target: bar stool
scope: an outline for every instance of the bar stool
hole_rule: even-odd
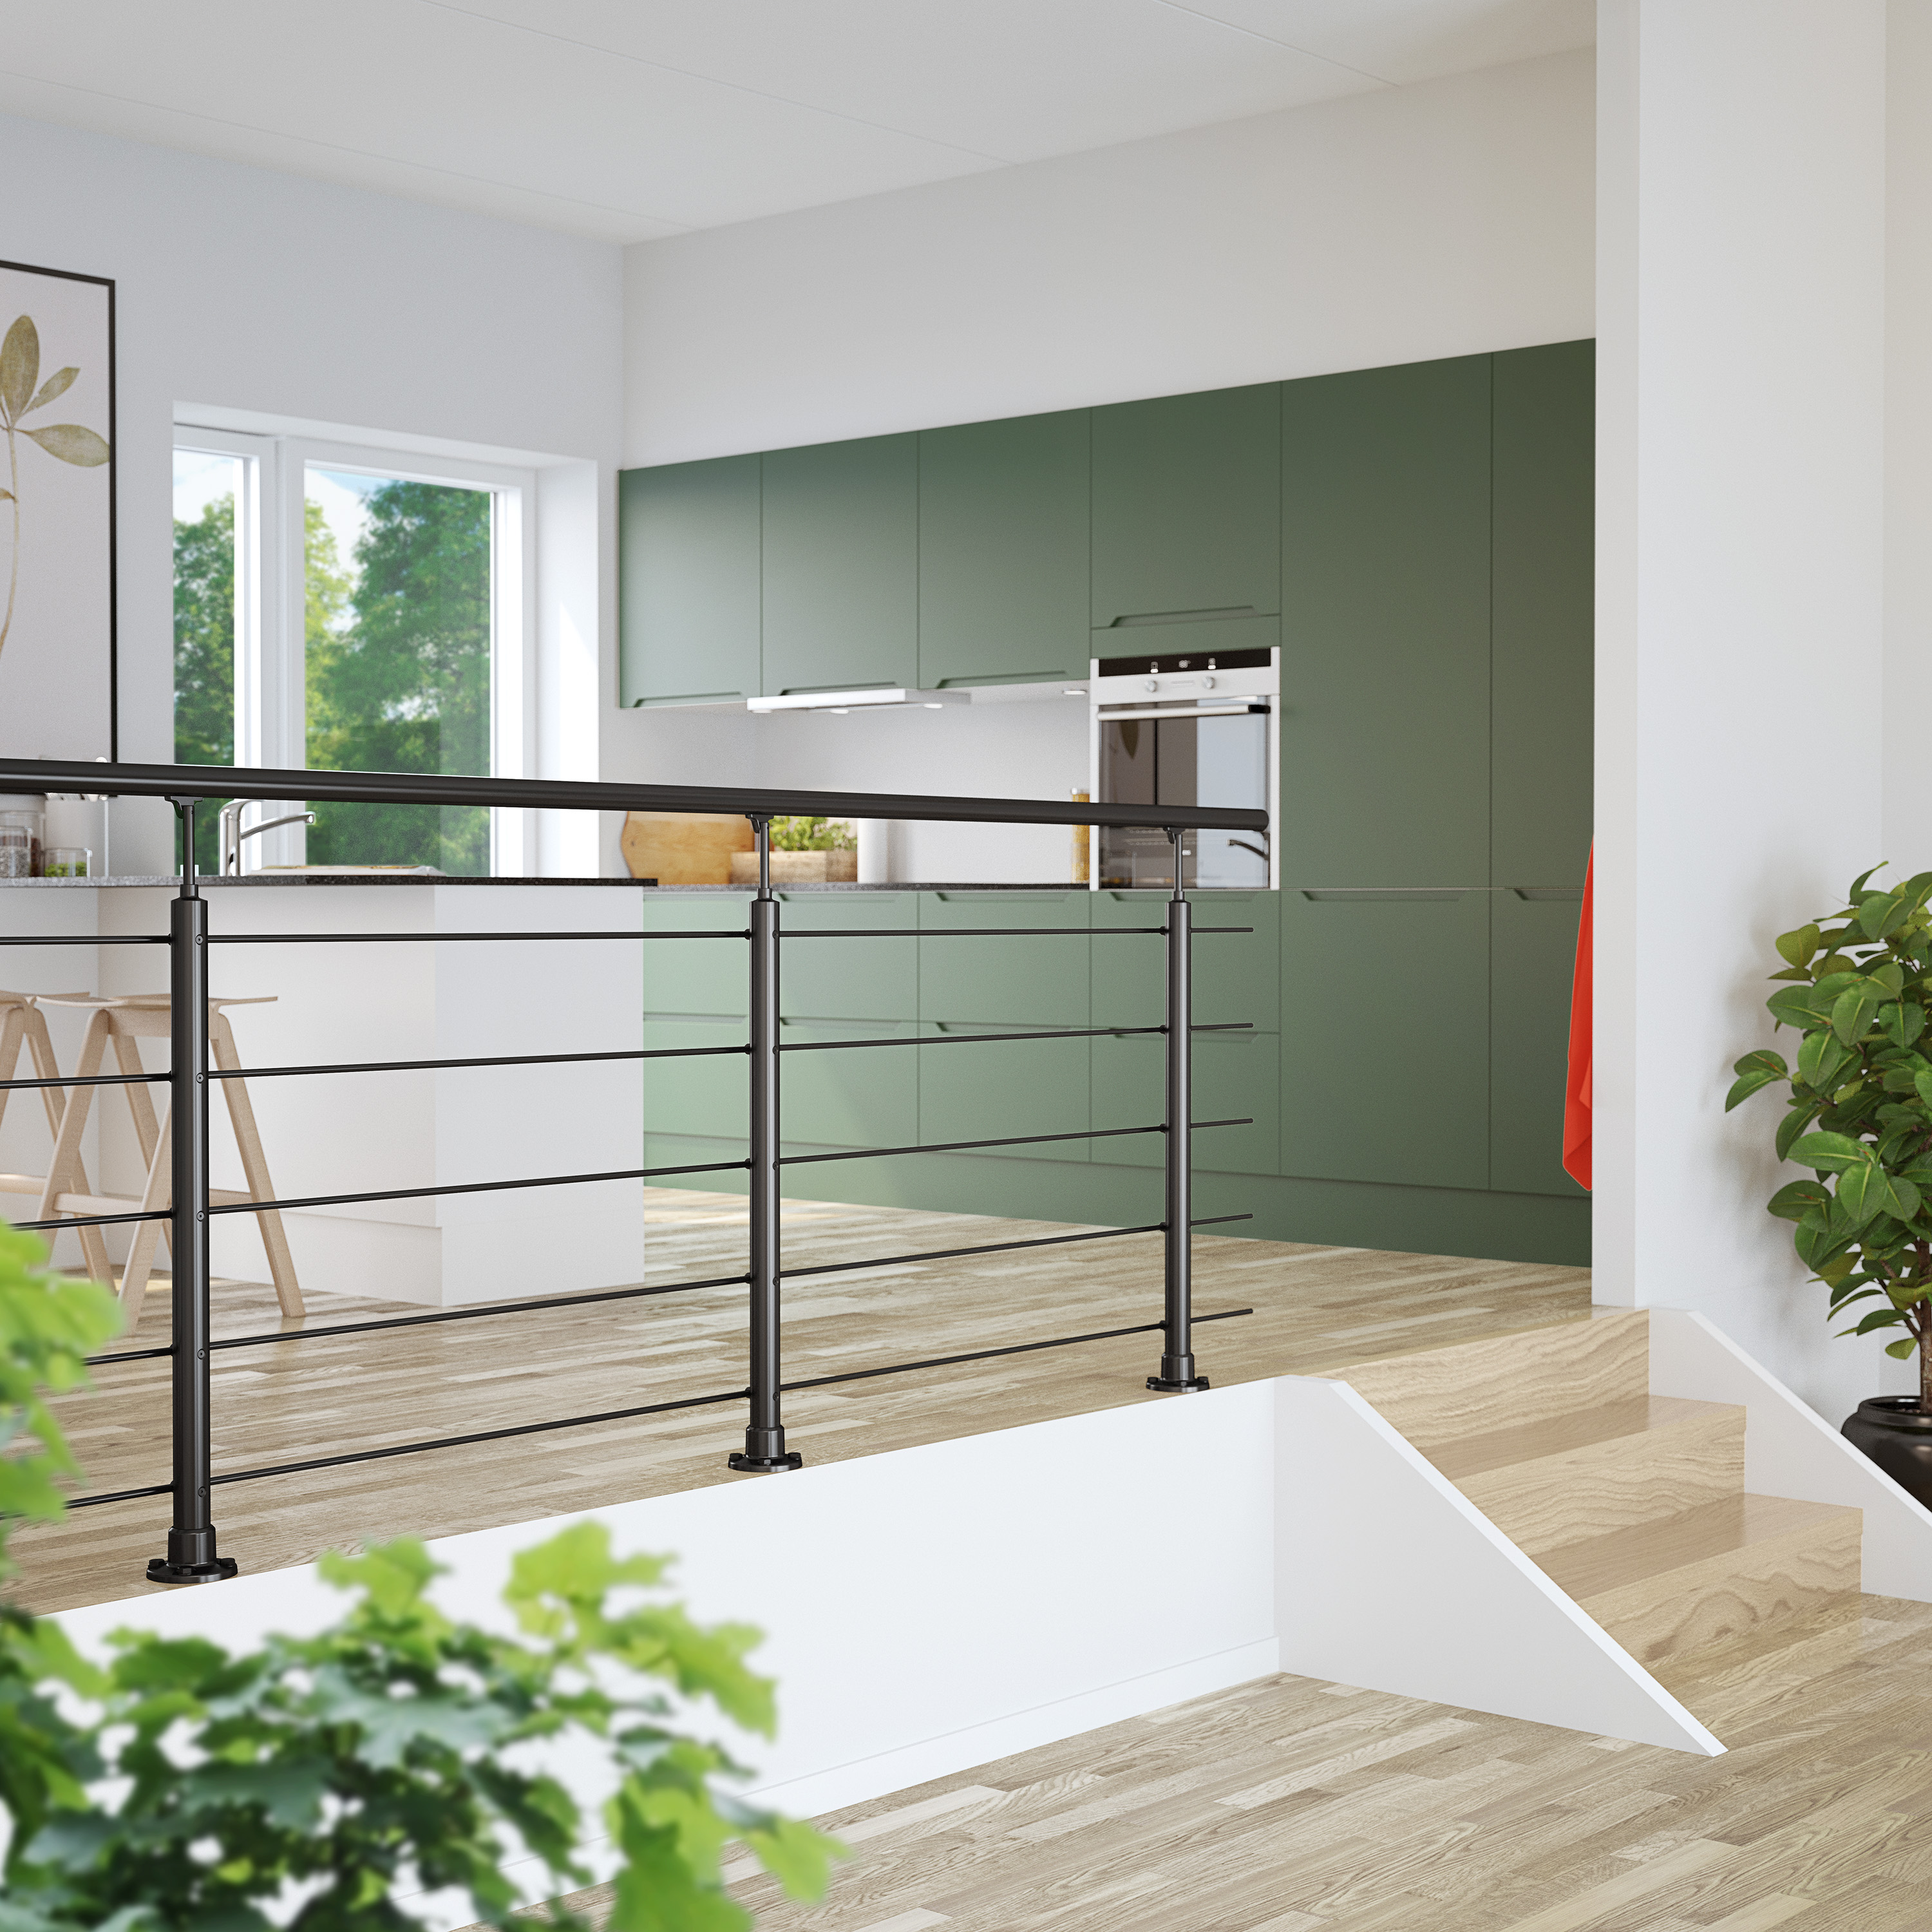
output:
[[[63,1214],[116,1213],[134,1205],[146,1214],[171,1208],[170,1115],[158,1120],[145,1084],[124,1087],[148,1176],[140,1199],[90,1194],[80,1164],[80,1142],[94,1088],[76,1086],[62,1112],[55,1150],[41,1196],[39,1219]],[[144,1072],[137,1040],[170,1037],[171,1030],[170,997],[158,994],[122,997],[38,995],[40,1003],[86,1008],[92,1013],[75,1071],[76,1079],[88,1079],[98,1071],[110,1041],[122,1072]],[[210,1189],[210,1202],[225,1204],[274,1199],[273,1188],[244,1081],[231,1078],[220,1082],[248,1186],[247,1192]],[[151,1220],[137,1224],[119,1290],[129,1330],[137,1324],[158,1240],[172,1238],[166,1221]],[[256,1215],[281,1312],[288,1318],[303,1316],[304,1308],[280,1215],[271,1208]],[[241,1065],[225,1007],[238,1004],[273,1003],[276,996],[210,998],[208,1036],[214,1066],[225,1072]],[[112,1282],[112,1271],[104,1268],[94,1278]]]
[[[26,1046],[34,1076],[44,1081],[59,1078],[58,1061],[44,1018],[35,1004],[40,995],[0,990],[0,1081],[10,1081],[17,1075],[21,1047]],[[77,1229],[89,1276],[97,1280],[108,1277],[111,1271],[103,1234],[98,1227]],[[45,1176],[0,1172],[0,1192],[42,1196],[46,1185]],[[64,1101],[60,1090],[50,1085],[39,1090],[51,1141],[58,1142]],[[86,1173],[76,1154],[75,1168],[77,1184],[82,1192],[88,1190]],[[4,1120],[10,1090],[0,1085],[0,1122]],[[52,997],[68,1000],[86,1000],[94,996],[83,992]]]

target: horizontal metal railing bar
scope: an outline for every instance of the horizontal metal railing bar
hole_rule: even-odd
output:
[[[665,1058],[747,1054],[748,1045],[695,1048],[622,1050],[569,1054],[435,1058],[375,1063],[347,1063],[208,1070],[209,1079],[250,1079],[281,1076],[584,1063],[604,1061],[630,1061]],[[165,1073],[150,1078],[166,1078]]]
[[[162,1209],[152,1211],[89,1216],[64,1216],[46,1220],[10,1222],[4,1224],[16,1230],[76,1229],[91,1226],[126,1224],[150,1221],[172,1221],[172,1209]]]
[[[148,944],[166,946],[170,943],[169,935],[106,935],[43,936],[0,936],[0,945],[98,946],[103,944]]]
[[[58,1077],[0,1080],[0,1091],[16,1089],[100,1086],[116,1084],[150,1084],[166,1081],[171,1077],[165,1069],[158,1072],[89,1076],[86,1078]]]
[[[778,1156],[780,1166],[916,1154],[969,1150],[982,1148],[1166,1132],[1164,1123],[1150,1126],[1124,1129],[1081,1130],[1075,1132],[892,1148],[878,1148],[816,1154]],[[1193,1122],[1193,1130],[1253,1124],[1251,1118]]]
[[[930,1251],[781,1270],[781,1279],[802,1276],[1034,1248],[1051,1245],[1062,1245],[1165,1232],[1165,1222],[1118,1228],[1108,1228],[1069,1234],[979,1244],[947,1250]],[[1195,1227],[1253,1218],[1250,1214],[1196,1218],[1190,1225]]]
[[[68,1498],[64,1507],[69,1510],[130,1500],[171,1494],[173,1488],[172,1482],[98,1495]]]
[[[274,934],[209,934],[208,944],[376,944],[458,941],[700,939],[749,939],[749,931],[728,928],[648,932],[598,928],[586,930],[410,932],[342,932]]]
[[[1109,1028],[996,1033],[896,1036],[864,1040],[780,1043],[780,1052],[841,1049],[878,1046],[930,1046],[999,1041],[1030,1041],[1125,1034],[1162,1034],[1166,1030],[1162,1026],[1130,1028]]]
[[[1136,1326],[903,1363],[782,1384],[781,1392],[789,1393],[918,1370],[932,1368],[1158,1331],[1165,1328],[1164,1322],[1154,1322]],[[1250,1315],[1255,1311],[1250,1307],[1192,1316],[1193,1324]]]
[[[128,1351],[84,1358],[86,1365],[92,1367],[136,1360],[172,1357],[175,1352],[171,1346],[153,1348]]]
[[[389,1318],[314,1328],[212,1340],[208,1345],[212,1351],[346,1335],[648,1297],[747,1283],[748,1274],[734,1276],[474,1306],[406,1317]]]
[[[748,1160],[730,1162],[544,1177],[488,1183],[455,1184],[423,1188],[362,1192],[320,1196],[254,1200],[212,1205],[206,1210],[211,1214],[298,1210],[320,1206],[418,1198],[636,1179],[682,1174],[742,1171],[749,1166]],[[38,1225],[76,1226],[84,1224],[76,1220]],[[123,1217],[134,1219],[172,1218],[163,1215]]]
[[[476,776],[0,758],[0,790],[84,792],[91,795],[479,806],[524,809],[660,812],[762,817],[813,815],[836,818],[892,818],[951,822],[1264,832],[1269,814],[1254,808],[1147,806],[785,789],[688,786]]]
[[[748,1390],[740,1389],[710,1395],[418,1442],[276,1466],[214,1474],[209,1480],[219,1485],[360,1463],[488,1442],[634,1418],[639,1416],[746,1399]]]

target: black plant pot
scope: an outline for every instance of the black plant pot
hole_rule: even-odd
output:
[[[1902,1487],[1927,1507],[1932,1508],[1932,1414],[1921,1410],[1916,1396],[1883,1396],[1864,1400],[1842,1425],[1842,1434]]]

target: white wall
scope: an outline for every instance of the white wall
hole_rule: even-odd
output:
[[[626,253],[626,466],[661,463],[1574,338],[1592,333],[1592,60],[1586,50],[632,247]],[[1004,787],[1058,798],[1085,764],[1084,745],[1067,758],[1046,722],[932,714],[933,722],[846,720],[753,728],[742,719],[637,711],[607,714],[602,754],[606,777],[714,782],[724,764],[767,782],[851,783],[861,767],[824,754],[838,744],[876,748],[908,789],[984,794]],[[967,855],[928,836],[908,863],[940,877]],[[1044,847],[1004,871],[983,878],[1058,876]]]
[[[15,184],[4,253],[14,260],[115,278],[117,283],[122,756],[163,760],[172,757],[171,422],[181,401],[550,454],[613,466],[620,406],[620,258],[616,248],[346,188],[10,117],[0,117],[0,175]],[[131,806],[115,836],[117,868],[153,870],[166,847],[156,838],[136,849]],[[0,736],[9,752],[33,753],[31,722],[12,719]]]
[[[1595,1124],[1597,1296],[1697,1308],[1835,1420],[1881,1380],[1876,1345],[1827,1342],[1822,1300],[1762,1204],[1794,1172],[1774,1160],[1774,1099],[1721,1114],[1733,1059],[1772,1036],[1763,1006],[1775,933],[1839,904],[1846,883],[1885,853],[1872,710],[1882,686],[1886,10],[1882,0],[1614,0],[1600,10],[1600,251]]]

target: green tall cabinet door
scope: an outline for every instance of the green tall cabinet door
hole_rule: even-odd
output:
[[[1083,410],[964,425],[922,433],[919,438],[920,684],[925,688],[1083,677],[1088,673],[1090,413]]]
[[[1490,357],[1478,356],[1310,379],[1282,385],[1283,525],[1280,854],[1284,886],[1486,886],[1490,882]]]
[[[1091,625],[1097,632],[1162,616],[1270,614],[1280,609],[1280,385],[1270,384],[1107,406],[1093,411],[1093,525]],[[1130,638],[1094,640],[1095,656],[1137,651],[1139,640]]]
[[[1591,844],[1593,692],[1594,344],[1585,340],[1499,353],[1495,357],[1492,874],[1492,1186],[1510,1191],[1582,1196],[1560,1164],[1569,1006],[1582,887]]]
[[[752,697],[760,690],[760,458],[754,454],[624,471],[619,478],[619,526],[621,701],[626,705]]]
[[[770,452],[763,458],[763,686],[766,694],[916,685],[919,604],[917,436],[905,434]]]
[[[1491,1186],[1498,1190],[1586,1198],[1586,1192],[1562,1168],[1561,1159],[1570,994],[1581,902],[1580,889],[1501,890],[1491,894]]]
[[[1440,889],[1283,891],[1280,1124],[1281,1172],[1291,1176],[1478,1190],[1490,1186],[1489,892]]]

